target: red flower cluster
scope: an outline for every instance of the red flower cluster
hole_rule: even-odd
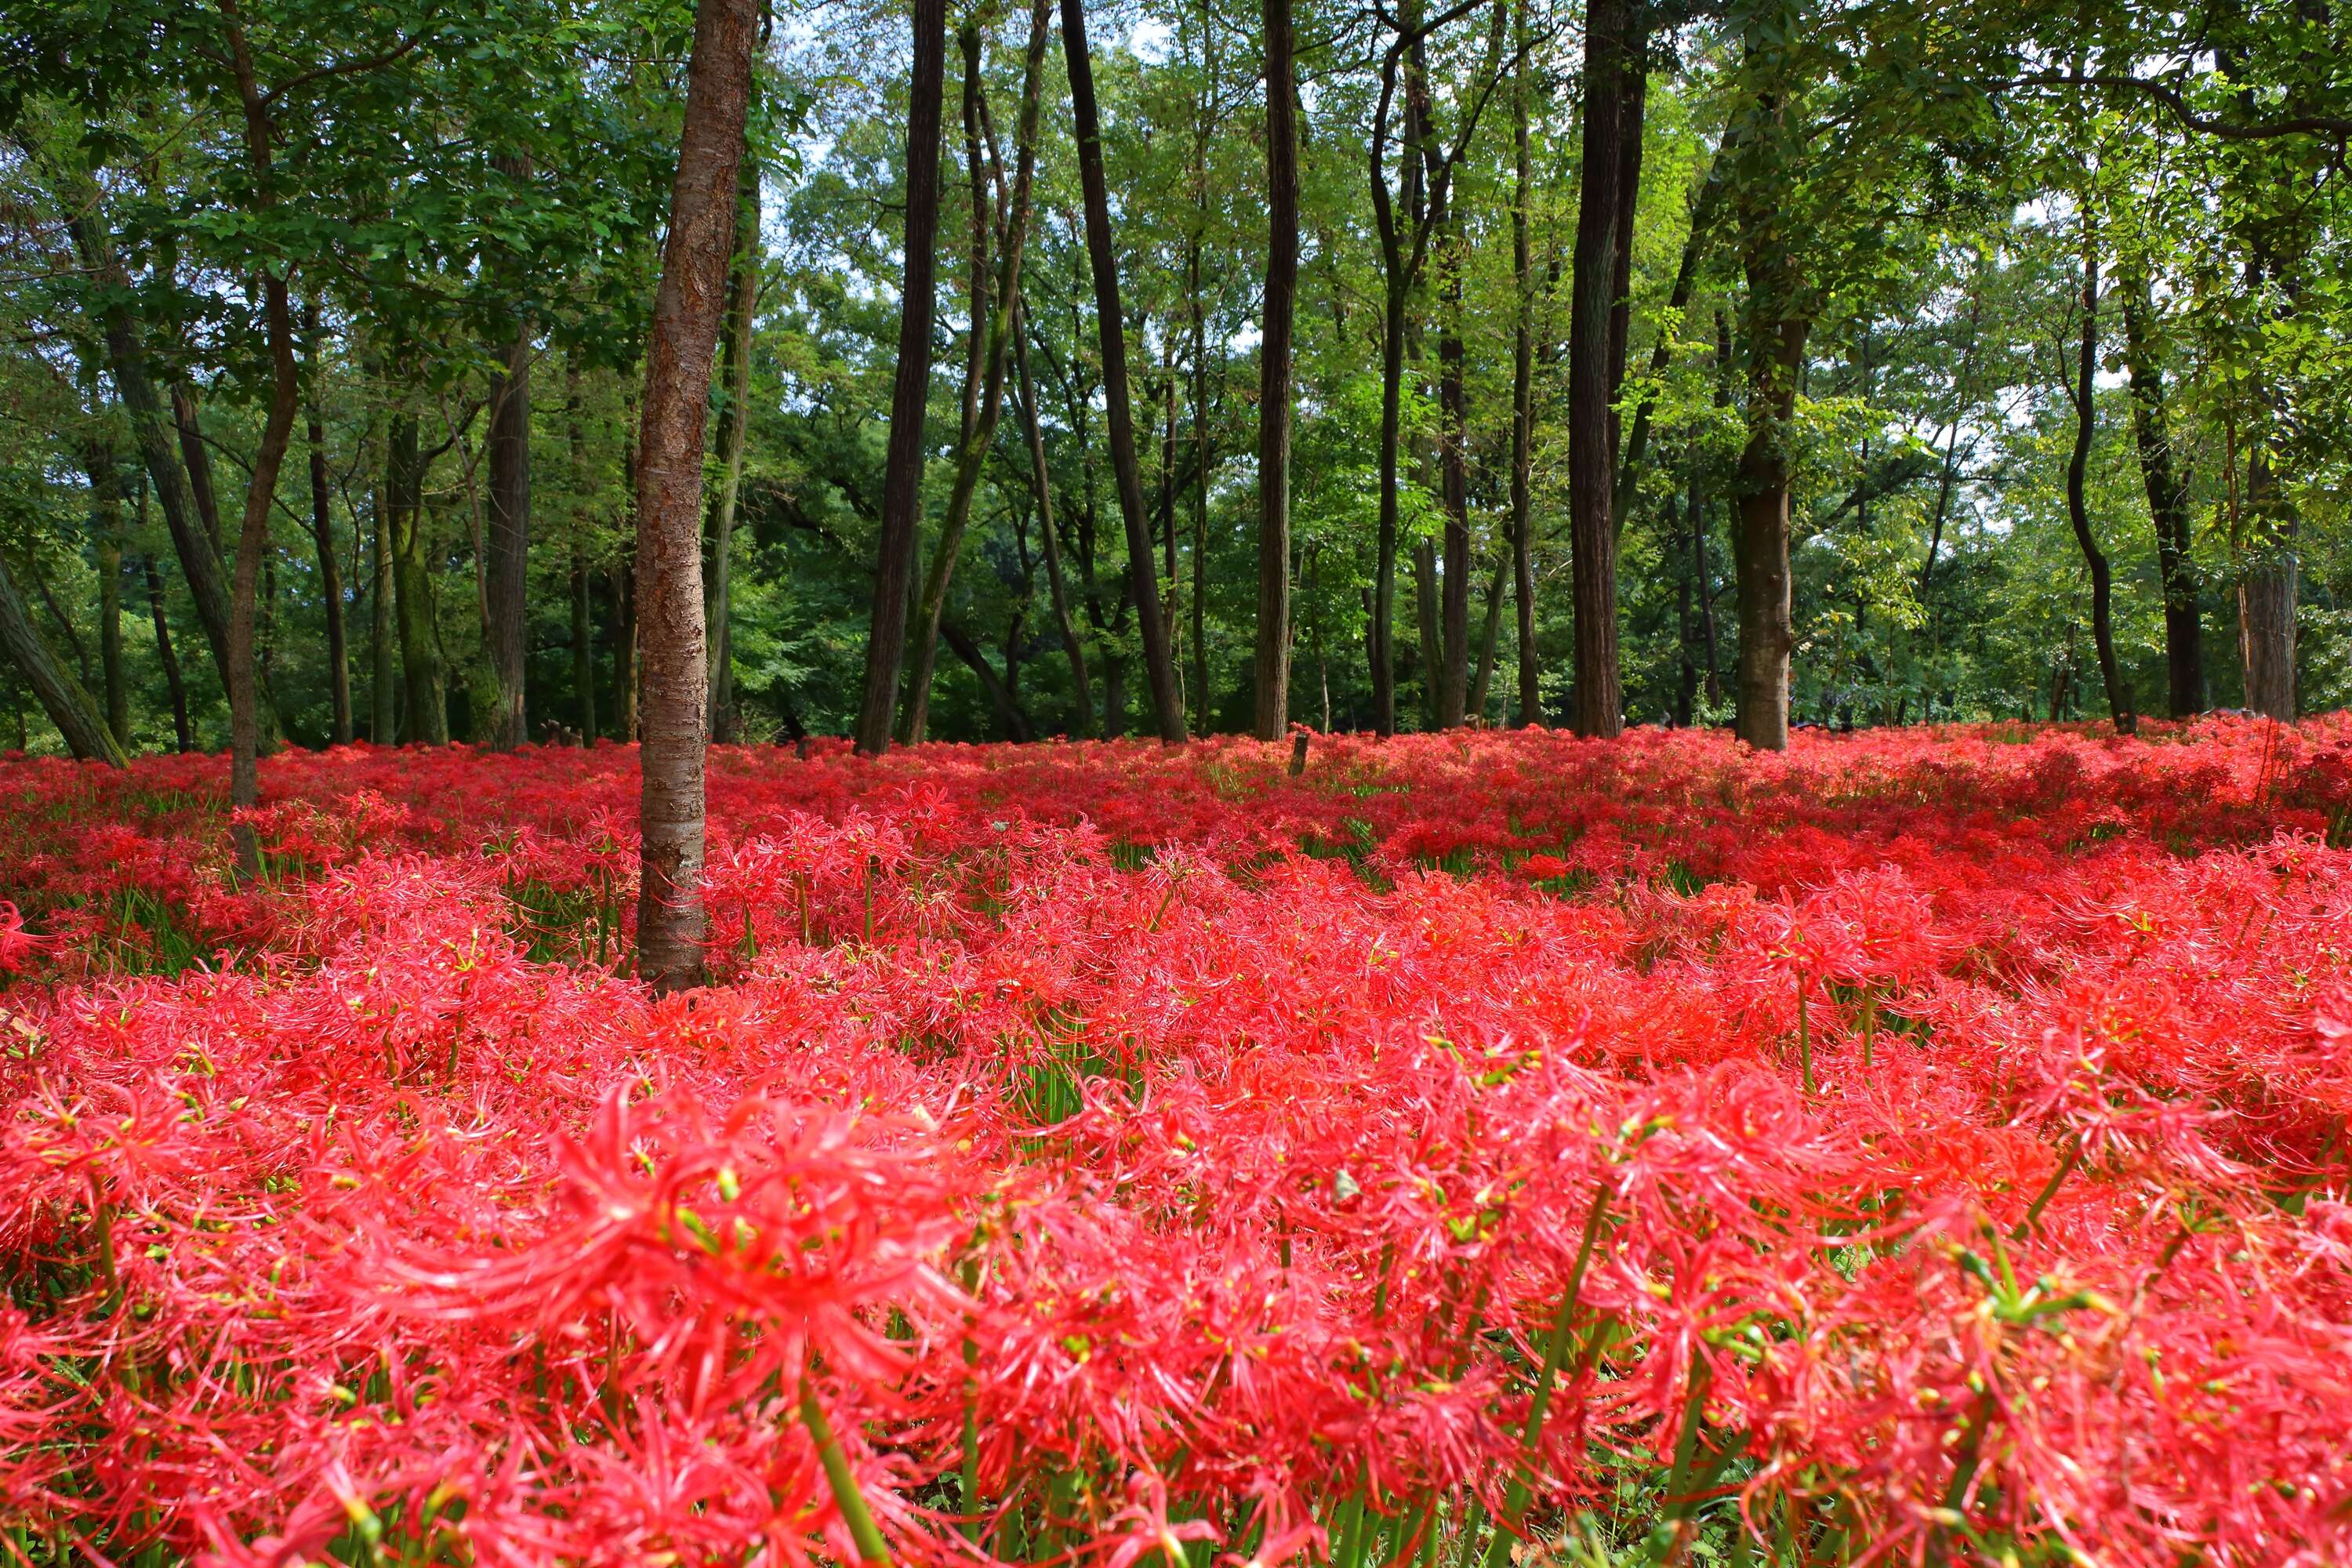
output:
[[[1285,745],[928,747],[886,760],[714,752],[710,989],[656,1004],[629,976],[631,751],[288,754],[264,764],[263,879],[232,875],[215,762],[158,758],[116,772],[15,758],[0,775],[0,1561],[503,1563],[1330,1563],[1502,1568],[1525,1539],[1581,1562],[2329,1563],[2352,1558],[2352,724],[2282,731],[2219,720],[2126,742],[2055,731],[1805,737],[1783,758],[1685,733],[1591,744],[1548,733],[1321,742],[1297,779]]]

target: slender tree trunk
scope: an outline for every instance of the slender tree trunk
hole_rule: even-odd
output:
[[[855,742],[860,754],[880,755],[889,745],[903,658],[909,590],[916,565],[933,318],[945,43],[945,0],[913,0],[913,58],[905,166],[907,200],[901,316],[864,689]]]
[[[1688,306],[1707,247],[1719,205],[1723,182],[1717,169],[1710,167],[1691,210],[1690,229],[1682,250],[1667,303],[1667,320],[1680,320]],[[1620,457],[1612,498],[1612,531],[1621,539],[1636,489],[1646,450],[1655,399],[1654,392],[1645,392],[1637,406]],[[1671,365],[1675,337],[1662,328],[1648,362],[1648,376],[1654,383]],[[1630,213],[1634,204],[1629,200],[1624,210]]]
[[[232,577],[229,630],[229,695],[232,748],[231,804],[247,810],[257,804],[257,760],[264,736],[255,654],[256,599],[277,480],[299,405],[300,385],[286,275],[263,269],[261,276],[266,332],[271,365],[271,396],[249,479]],[[243,110],[245,148],[254,181],[250,198],[257,213],[275,206],[272,142],[275,132],[255,70],[237,0],[220,0],[232,68]],[[239,821],[232,830],[240,869],[250,877],[260,871],[258,843],[249,825]]]
[[[1721,702],[1720,661],[1707,542],[1707,513],[1699,461],[1695,452],[1692,458],[1689,496],[1691,563],[1705,660],[1704,685],[1707,704],[1713,708]]]
[[[5,561],[0,557],[0,648],[15,664],[75,758],[102,761],[118,767],[126,763],[125,750],[111,732],[80,680],[54,658],[34,625]]]
[[[171,399],[180,453],[188,480],[189,494],[207,540],[217,556],[224,550],[221,517],[212,477],[209,450],[202,428],[201,413],[193,390],[184,382],[173,386]]]
[[[436,626],[437,581],[429,558],[421,495],[425,464],[419,449],[416,420],[404,410],[394,415],[387,447],[384,502],[388,523],[391,570],[401,664],[402,740],[413,743],[445,745],[448,740],[446,687]]]
[[[319,402],[320,310],[314,298],[306,308],[305,338],[310,351],[311,391],[306,408],[312,531],[320,574],[320,589],[326,633],[333,742],[341,746],[352,742],[354,728],[341,573],[333,541],[323,422]]]
[[[1516,300],[1511,471],[1509,506],[1517,647],[1518,724],[1541,725],[1540,668],[1536,637],[1530,489],[1532,456],[1534,287],[1530,237],[1531,170],[1528,0],[1517,0],[1515,15],[1517,64],[1514,87],[1514,190],[1512,217],[1514,284]]]
[[[99,315],[118,395],[130,416],[132,431],[180,562],[202,629],[225,689],[228,679],[228,596],[218,552],[205,532],[188,489],[183,460],[166,429],[166,412],[147,369],[142,339],[123,299],[130,292],[130,280],[95,210],[100,197],[94,184],[75,192],[80,209],[69,225],[79,258],[97,280],[107,286],[111,301]]]
[[[1014,331],[1041,107],[1045,57],[1051,37],[1052,0],[1037,0],[1033,8],[1016,130],[1015,174],[992,289],[983,288],[976,359],[981,383],[959,447],[947,512],[922,588],[902,731],[908,744],[925,739],[929,696],[949,587],[1003,407],[1007,351]],[[979,54],[976,34],[966,53],[968,77],[977,76]],[[975,241],[975,262],[984,259],[984,244]],[[985,227],[988,213],[983,205],[974,220]],[[984,184],[975,182],[975,197],[984,200]],[[977,87],[971,119],[978,120]]]
[[[572,676],[581,744],[593,747],[598,739],[591,595],[592,575],[587,556],[584,509],[578,504],[586,470],[584,436],[580,420],[579,373],[576,359],[568,363],[567,424],[572,463],[574,501],[570,526],[570,633]]]
[[[2153,311],[2146,273],[2137,270],[2124,280],[2122,310],[2137,451],[2154,529],[2165,610],[2168,711],[2173,718],[2187,718],[2205,710],[2206,699],[2200,601],[2200,586],[2191,552],[2193,528],[2187,486],[2175,470],[2161,365],[2151,326]]]
[[[526,700],[529,540],[530,515],[530,369],[532,355],[530,326],[521,322],[505,350],[504,365],[491,390],[488,443],[488,513],[485,561],[486,648],[493,679],[495,706],[486,728],[488,744],[497,751],[513,751],[528,740]]]
[[[1298,160],[1292,0],[1261,0],[1267,103],[1266,121],[1269,239],[1262,306],[1258,456],[1258,582],[1254,650],[1254,734],[1261,741],[1279,740],[1287,729],[1290,647],[1290,470],[1292,418],[1292,365],[1298,262]]]
[[[1078,733],[1092,735],[1096,727],[1088,671],[1083,646],[1070,608],[1061,563],[1058,528],[1052,505],[1050,476],[1028,362],[1025,308],[1016,296],[1013,344],[1018,379],[1019,401],[1030,461],[1031,478],[1036,502],[1052,605],[1070,669],[1078,713]]]
[[[1192,488],[1192,545],[1190,605],[1192,676],[1191,695],[1194,715],[1193,732],[1207,732],[1213,724],[1206,636],[1206,574],[1208,491],[1213,453],[1208,395],[1209,384],[1205,314],[1202,301],[1201,266],[1202,246],[1196,234],[1190,248],[1189,267],[1192,339],[1191,393],[1194,468]],[[1205,190],[1205,173],[1201,183]]]
[[[378,746],[393,745],[398,738],[401,695],[396,662],[396,637],[393,611],[395,595],[389,478],[389,445],[383,466],[377,470],[367,532],[373,563],[369,579],[371,742]]]
[[[639,633],[635,562],[638,525],[637,455],[633,442],[623,445],[625,535],[629,546],[613,571],[609,584],[613,601],[615,700],[618,737],[622,743],[635,743],[641,739],[639,719]],[[636,395],[633,390],[625,399],[626,426],[637,425]]]
[[[636,580],[642,637],[641,868],[637,953],[639,974],[659,994],[698,985],[703,975],[701,877],[705,843],[705,763],[708,668],[701,570],[702,467],[711,372],[732,251],[758,10],[754,0],[698,0],[686,116],[647,354],[638,464]]]
[[[1489,584],[1475,679],[1467,705],[1467,716],[1483,724],[1499,643],[1502,604],[1513,564],[1511,554],[1499,555]]]
[[[2119,733],[2130,734],[2136,729],[2136,715],[2119,668],[2113,637],[2111,567],[2092,531],[2086,500],[2087,467],[2095,430],[2095,374],[2097,366],[2099,271],[2095,242],[2086,213],[2083,240],[2083,270],[2079,306],[2082,317],[2074,390],[2076,428],[2067,472],[2066,489],[2070,520],[2091,578],[2095,645],[2113,723]]]
[[[1569,388],[1570,523],[1574,634],[1575,728],[1580,736],[1614,736],[1622,727],[1615,584],[1613,380],[1614,301],[1626,111],[1627,60],[1633,26],[1628,0],[1592,0],[1588,11],[1581,186],[1572,271]]]
[[[748,146],[739,174],[739,213],[721,355],[720,379],[726,392],[718,437],[719,482],[709,500],[709,574],[708,583],[709,731],[712,741],[731,744],[740,741],[740,722],[733,692],[730,629],[732,544],[747,447],[752,342],[761,283],[761,195],[758,165]],[[580,619],[584,625],[584,596]]]
[[[1785,442],[1810,323],[1781,317],[1771,302],[1780,298],[1765,268],[1751,268],[1750,289],[1759,341],[1752,341],[1747,443],[1738,463],[1734,546],[1738,612],[1738,735],[1759,750],[1785,750],[1788,733],[1790,657],[1793,647],[1790,563],[1790,473]]]
[[[163,671],[173,710],[176,750],[184,754],[194,750],[194,743],[184,679],[171,637],[160,572],[152,554],[141,558],[159,659]]]
[[[1468,519],[1467,406],[1465,375],[1465,353],[1461,332],[1463,258],[1457,219],[1449,219],[1441,251],[1441,265],[1444,268],[1444,307],[1440,313],[1441,493],[1444,515],[1443,554],[1444,575],[1440,596],[1439,671],[1435,697],[1436,721],[1440,728],[1457,728],[1465,720],[1469,657],[1470,542]]]
[[[1393,640],[1395,583],[1399,534],[1398,494],[1404,350],[1404,316],[1410,303],[1409,287],[1392,268],[1385,298],[1382,329],[1382,400],[1380,438],[1380,496],[1373,601],[1368,631],[1368,649],[1373,689],[1375,732],[1383,738],[1396,733],[1395,657]]]
[[[127,751],[131,743],[128,686],[122,654],[121,622],[121,588],[124,529],[121,471],[113,447],[105,439],[92,438],[84,447],[84,463],[90,481],[93,508],[93,540],[100,594],[100,649],[106,726],[119,747]]]
[[[1185,740],[1185,725],[1167,627],[1160,614],[1132,424],[1124,331],[1097,111],[1082,0],[1061,0],[1063,38],[1070,82],[1085,205],[1087,248],[1092,271],[1111,458],[1126,533],[1139,637],[1161,740],[1166,744],[1180,744]]]

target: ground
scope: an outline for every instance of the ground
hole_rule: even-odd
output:
[[[2352,721],[2285,728],[2224,718],[2123,741],[2085,731],[1966,729],[1802,737],[1781,757],[1700,733],[1316,738],[1294,778],[1288,744],[935,746],[867,763],[840,749],[713,752],[710,988],[656,1001],[632,977],[634,752],[335,751],[265,763],[261,879],[232,876],[219,760],[0,763],[0,1519],[9,1561],[792,1562],[1080,1558],[1492,1563],[1537,1549],[1571,1562],[2315,1563],[2352,1556],[2352,1211],[2345,1204],[2352,1029]]]

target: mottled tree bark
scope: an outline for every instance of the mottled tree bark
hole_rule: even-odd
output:
[[[696,985],[702,981],[704,916],[699,886],[705,845],[705,769],[708,670],[701,570],[702,467],[710,383],[737,218],[737,174],[741,163],[758,9],[755,0],[699,0],[688,83],[686,118],[647,352],[637,471],[636,584],[641,656],[641,855],[637,952],[638,973],[659,994]]]

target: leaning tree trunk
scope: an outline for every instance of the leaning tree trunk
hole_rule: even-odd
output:
[[[1262,741],[1280,740],[1288,723],[1290,535],[1289,516],[1292,411],[1292,363],[1298,262],[1298,157],[1292,0],[1262,0],[1267,106],[1266,115],[1269,239],[1262,311],[1258,456],[1259,506],[1258,582],[1254,654],[1254,734]]]
[[[639,974],[659,994],[698,985],[703,975],[701,878],[705,842],[705,766],[708,671],[701,570],[702,465],[710,381],[737,218],[737,182],[744,140],[758,6],[753,0],[699,0],[689,68],[686,119],[647,353],[639,457],[636,569],[641,670],[641,868],[637,952]]]
[[[909,592],[915,568],[934,311],[939,172],[945,49],[945,0],[914,0],[912,70],[905,167],[907,194],[900,325],[864,687],[855,741],[859,753],[878,756],[889,747],[903,657]]]
[[[37,630],[4,559],[0,557],[0,648],[15,664],[75,758],[102,761],[115,766],[124,765],[126,755],[79,679],[56,659]]]
[[[1174,746],[1185,740],[1185,722],[1166,622],[1161,613],[1133,429],[1121,305],[1097,111],[1082,0],[1061,0],[1063,37],[1078,149],[1087,249],[1093,281],[1111,460],[1128,546],[1132,596],[1150,689],[1162,742]]]
[[[2109,562],[2096,542],[2089,520],[2086,494],[2087,466],[2095,429],[2095,376],[2097,363],[2099,271],[2095,246],[2086,216],[2079,304],[2082,318],[2074,390],[2076,428],[2067,472],[2066,491],[2070,521],[2088,570],[2091,584],[2095,646],[2113,723],[2119,733],[2130,734],[2136,729],[2136,716],[2116,658],[2112,621],[2112,574]]]
[[[206,533],[189,491],[181,455],[175,451],[163,401],[147,370],[143,342],[125,302],[131,288],[129,279],[96,215],[97,189],[94,184],[77,195],[85,204],[69,226],[81,264],[108,289],[111,301],[99,315],[118,395],[129,416],[131,428],[191,593],[198,621],[225,689],[228,679],[228,597],[217,550]]]
[[[1575,727],[1580,736],[1614,736],[1622,727],[1615,584],[1612,317],[1625,123],[1626,54],[1632,25],[1627,0],[1593,0],[1588,10],[1581,184],[1571,284],[1569,398]]]
[[[2136,447],[2155,532],[2165,612],[2168,711],[2175,719],[2202,712],[2206,705],[2199,580],[2191,551],[2193,527],[2187,488],[2175,470],[2161,367],[2151,323],[2152,307],[2146,273],[2137,270],[2126,279],[2122,301],[2126,367],[2131,391]]]
[[[751,346],[760,287],[761,194],[758,166],[748,147],[739,175],[740,207],[719,374],[726,393],[718,438],[719,483],[709,502],[709,571],[706,612],[709,639],[709,725],[712,741],[732,744],[740,738],[733,689],[730,626],[732,545],[748,437]],[[576,618],[585,627],[584,589]]]

